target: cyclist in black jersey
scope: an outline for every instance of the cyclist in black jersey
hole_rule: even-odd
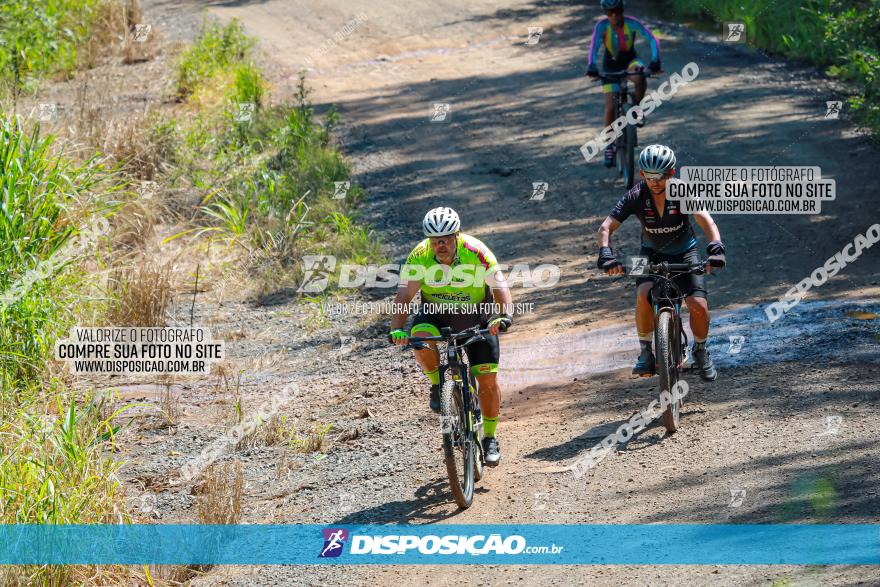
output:
[[[674,152],[664,145],[650,145],[641,152],[639,161],[640,175],[645,178],[623,196],[600,227],[598,268],[610,275],[620,275],[625,272],[623,266],[615,257],[610,244],[610,237],[630,215],[637,215],[642,225],[640,256],[649,258],[649,263],[698,263],[697,241],[689,216],[683,213],[677,201],[665,199],[666,180],[674,174],[676,162]],[[704,275],[684,274],[673,279],[686,296],[685,301],[690,313],[690,323],[695,339],[693,355],[701,376],[706,381],[716,380],[717,373],[706,347],[709,327],[709,313]],[[652,284],[652,277],[641,277],[637,280],[636,325],[642,351],[632,373],[647,377],[655,374],[655,359],[652,348],[654,312],[649,296]],[[717,270],[726,262],[725,251],[718,228],[707,212],[697,212],[692,215],[710,241],[706,250]]]

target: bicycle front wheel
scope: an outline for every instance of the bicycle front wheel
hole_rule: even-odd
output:
[[[441,393],[441,421],[445,462],[452,492],[455,500],[459,507],[464,509],[471,506],[473,499],[475,482],[474,477],[474,462],[475,448],[466,424],[467,418],[459,382],[448,380],[444,383]]]
[[[660,381],[660,392],[666,391],[671,394],[673,387],[679,380],[677,346],[672,338],[678,334],[675,329],[677,325],[673,313],[667,310],[659,313],[655,330],[656,365]],[[669,432],[676,432],[680,425],[681,400],[670,403],[662,415],[664,425]]]
[[[634,152],[637,138],[635,126],[629,124],[624,128],[625,144],[622,156],[622,172],[626,188],[631,189],[635,183],[635,157]]]

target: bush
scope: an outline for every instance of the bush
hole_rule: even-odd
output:
[[[76,68],[93,66],[96,55],[118,41],[142,16],[137,0],[4,0],[0,5],[0,67],[5,93],[11,94],[14,101],[22,91],[30,89],[39,77],[49,74],[70,75]]]
[[[114,175],[108,173],[92,159],[76,167],[50,153],[51,137],[41,138],[38,126],[28,135],[17,118],[5,117],[0,119],[0,194],[5,213],[0,214],[0,338],[0,381],[7,389],[18,387],[38,373],[58,333],[66,329],[70,320],[70,308],[76,305],[70,287],[80,276],[69,270],[70,264],[94,247],[94,242],[106,228],[106,221],[74,217],[73,206],[87,201],[91,191],[99,187],[111,193],[121,187]]]
[[[745,21],[750,42],[763,49],[828,67],[828,74],[855,83],[849,102],[862,121],[876,133],[880,133],[880,0],[859,0],[855,2],[839,0],[777,0],[773,2],[762,0],[668,0],[675,11],[684,14],[699,15],[727,21]]]
[[[176,87],[177,96],[181,100],[185,99],[195,91],[199,85],[212,76],[245,59],[253,45],[253,41],[245,35],[241,23],[234,19],[225,26],[215,22],[207,22],[203,25],[197,42],[183,53],[178,61]]]

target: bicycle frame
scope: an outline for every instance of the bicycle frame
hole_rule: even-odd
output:
[[[635,183],[635,160],[634,150],[637,143],[637,135],[636,128],[632,125],[626,124],[615,140],[617,154],[616,158],[618,173],[623,176],[626,188],[630,189]],[[618,84],[618,89],[613,96],[615,116],[615,120],[625,119],[630,108],[629,104],[631,99],[633,108],[636,104],[635,94],[629,90],[628,77],[633,76],[650,77],[649,73],[645,71],[632,72],[624,70],[616,72],[601,72],[599,79],[604,83]]]
[[[479,407],[479,397],[471,392],[472,385],[476,390],[476,383],[469,369],[469,365],[462,355],[465,346],[475,340],[459,346],[453,338],[446,347],[447,359],[446,365],[441,367],[441,380],[447,371],[452,373],[454,379],[457,370],[461,384],[462,396],[465,410],[469,417],[466,426],[466,431],[471,439],[475,438],[476,433],[474,419]],[[441,332],[445,334],[451,333],[451,329],[445,327]],[[480,453],[482,459],[482,447],[479,447]]]
[[[657,264],[649,264],[644,275],[653,279],[651,294],[654,312],[654,343],[657,365],[656,372],[659,377],[661,393],[673,393],[674,387],[679,380],[680,372],[686,361],[687,338],[682,326],[681,313],[681,305],[685,297],[673,279],[679,275],[693,273],[700,274],[705,272],[706,262],[693,265],[688,263],[674,264],[664,262]],[[678,430],[681,410],[681,399],[669,403],[663,414],[663,423],[669,433]]]
[[[600,79],[603,84],[618,84],[618,91],[614,94],[615,104],[615,111],[618,117],[625,116],[626,112],[624,106],[631,101],[633,106],[637,104],[634,93],[629,90],[628,78],[632,76],[637,76],[647,78],[651,77],[649,72],[645,71],[639,71],[631,72],[626,70],[615,72],[600,72]]]
[[[676,357],[676,364],[680,364],[682,357],[681,350],[687,346],[687,336],[683,329],[681,317],[681,307],[685,296],[672,279],[678,275],[698,271],[702,273],[705,267],[704,262],[694,266],[688,264],[673,264],[665,263],[649,264],[647,268],[647,275],[655,280],[651,290],[651,298],[653,303],[655,330],[661,312],[673,312],[676,336],[672,342]]]
[[[441,380],[444,380],[447,373],[451,373],[453,377],[457,374],[462,384],[462,395],[465,411],[468,415],[468,421],[464,423],[467,436],[472,440],[477,433],[474,416],[479,412],[479,396],[472,393],[471,388],[476,389],[476,382],[462,354],[466,346],[482,340],[489,331],[476,326],[453,334],[450,327],[441,328],[441,336],[421,337],[410,337],[410,346],[417,348],[429,348],[424,342],[446,342],[446,361],[441,363],[440,368]],[[482,448],[478,442],[478,449],[482,461]]]
[[[479,396],[473,393],[476,383],[462,352],[468,345],[483,340],[490,330],[476,326],[458,333],[452,333],[450,327],[441,328],[441,336],[411,337],[409,346],[413,348],[430,348],[425,341],[446,342],[445,361],[441,361],[441,377],[451,376],[441,388],[441,414],[452,421],[443,421],[443,443],[444,459],[453,495],[460,508],[467,508],[472,505],[475,483],[482,479],[485,457],[482,447],[482,435],[478,425]],[[457,468],[460,455],[462,471]]]

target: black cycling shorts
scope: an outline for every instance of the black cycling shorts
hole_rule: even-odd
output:
[[[640,251],[640,256],[647,257],[652,264],[663,262],[674,263],[688,263],[695,264],[701,261],[696,247],[683,253],[671,255],[660,253],[654,250],[642,247]],[[705,282],[705,275],[685,274],[676,276],[672,280],[681,291],[685,297],[692,296],[696,297],[707,298],[707,292]],[[653,278],[648,276],[636,278],[636,287],[644,283],[653,282]]]
[[[622,53],[615,59],[606,51],[603,60],[603,70],[606,72],[614,72],[626,70],[632,61],[636,60],[638,56],[636,50],[629,51],[631,52]]]
[[[440,335],[440,328],[450,327],[454,333],[478,325],[484,329],[488,323],[488,317],[483,313],[465,314],[427,313],[420,311],[414,319],[410,332],[412,336],[416,336],[418,331],[427,332],[433,335]],[[486,335],[485,340],[468,345],[465,350],[472,373],[479,375],[497,372],[500,355],[500,350],[498,336]]]

